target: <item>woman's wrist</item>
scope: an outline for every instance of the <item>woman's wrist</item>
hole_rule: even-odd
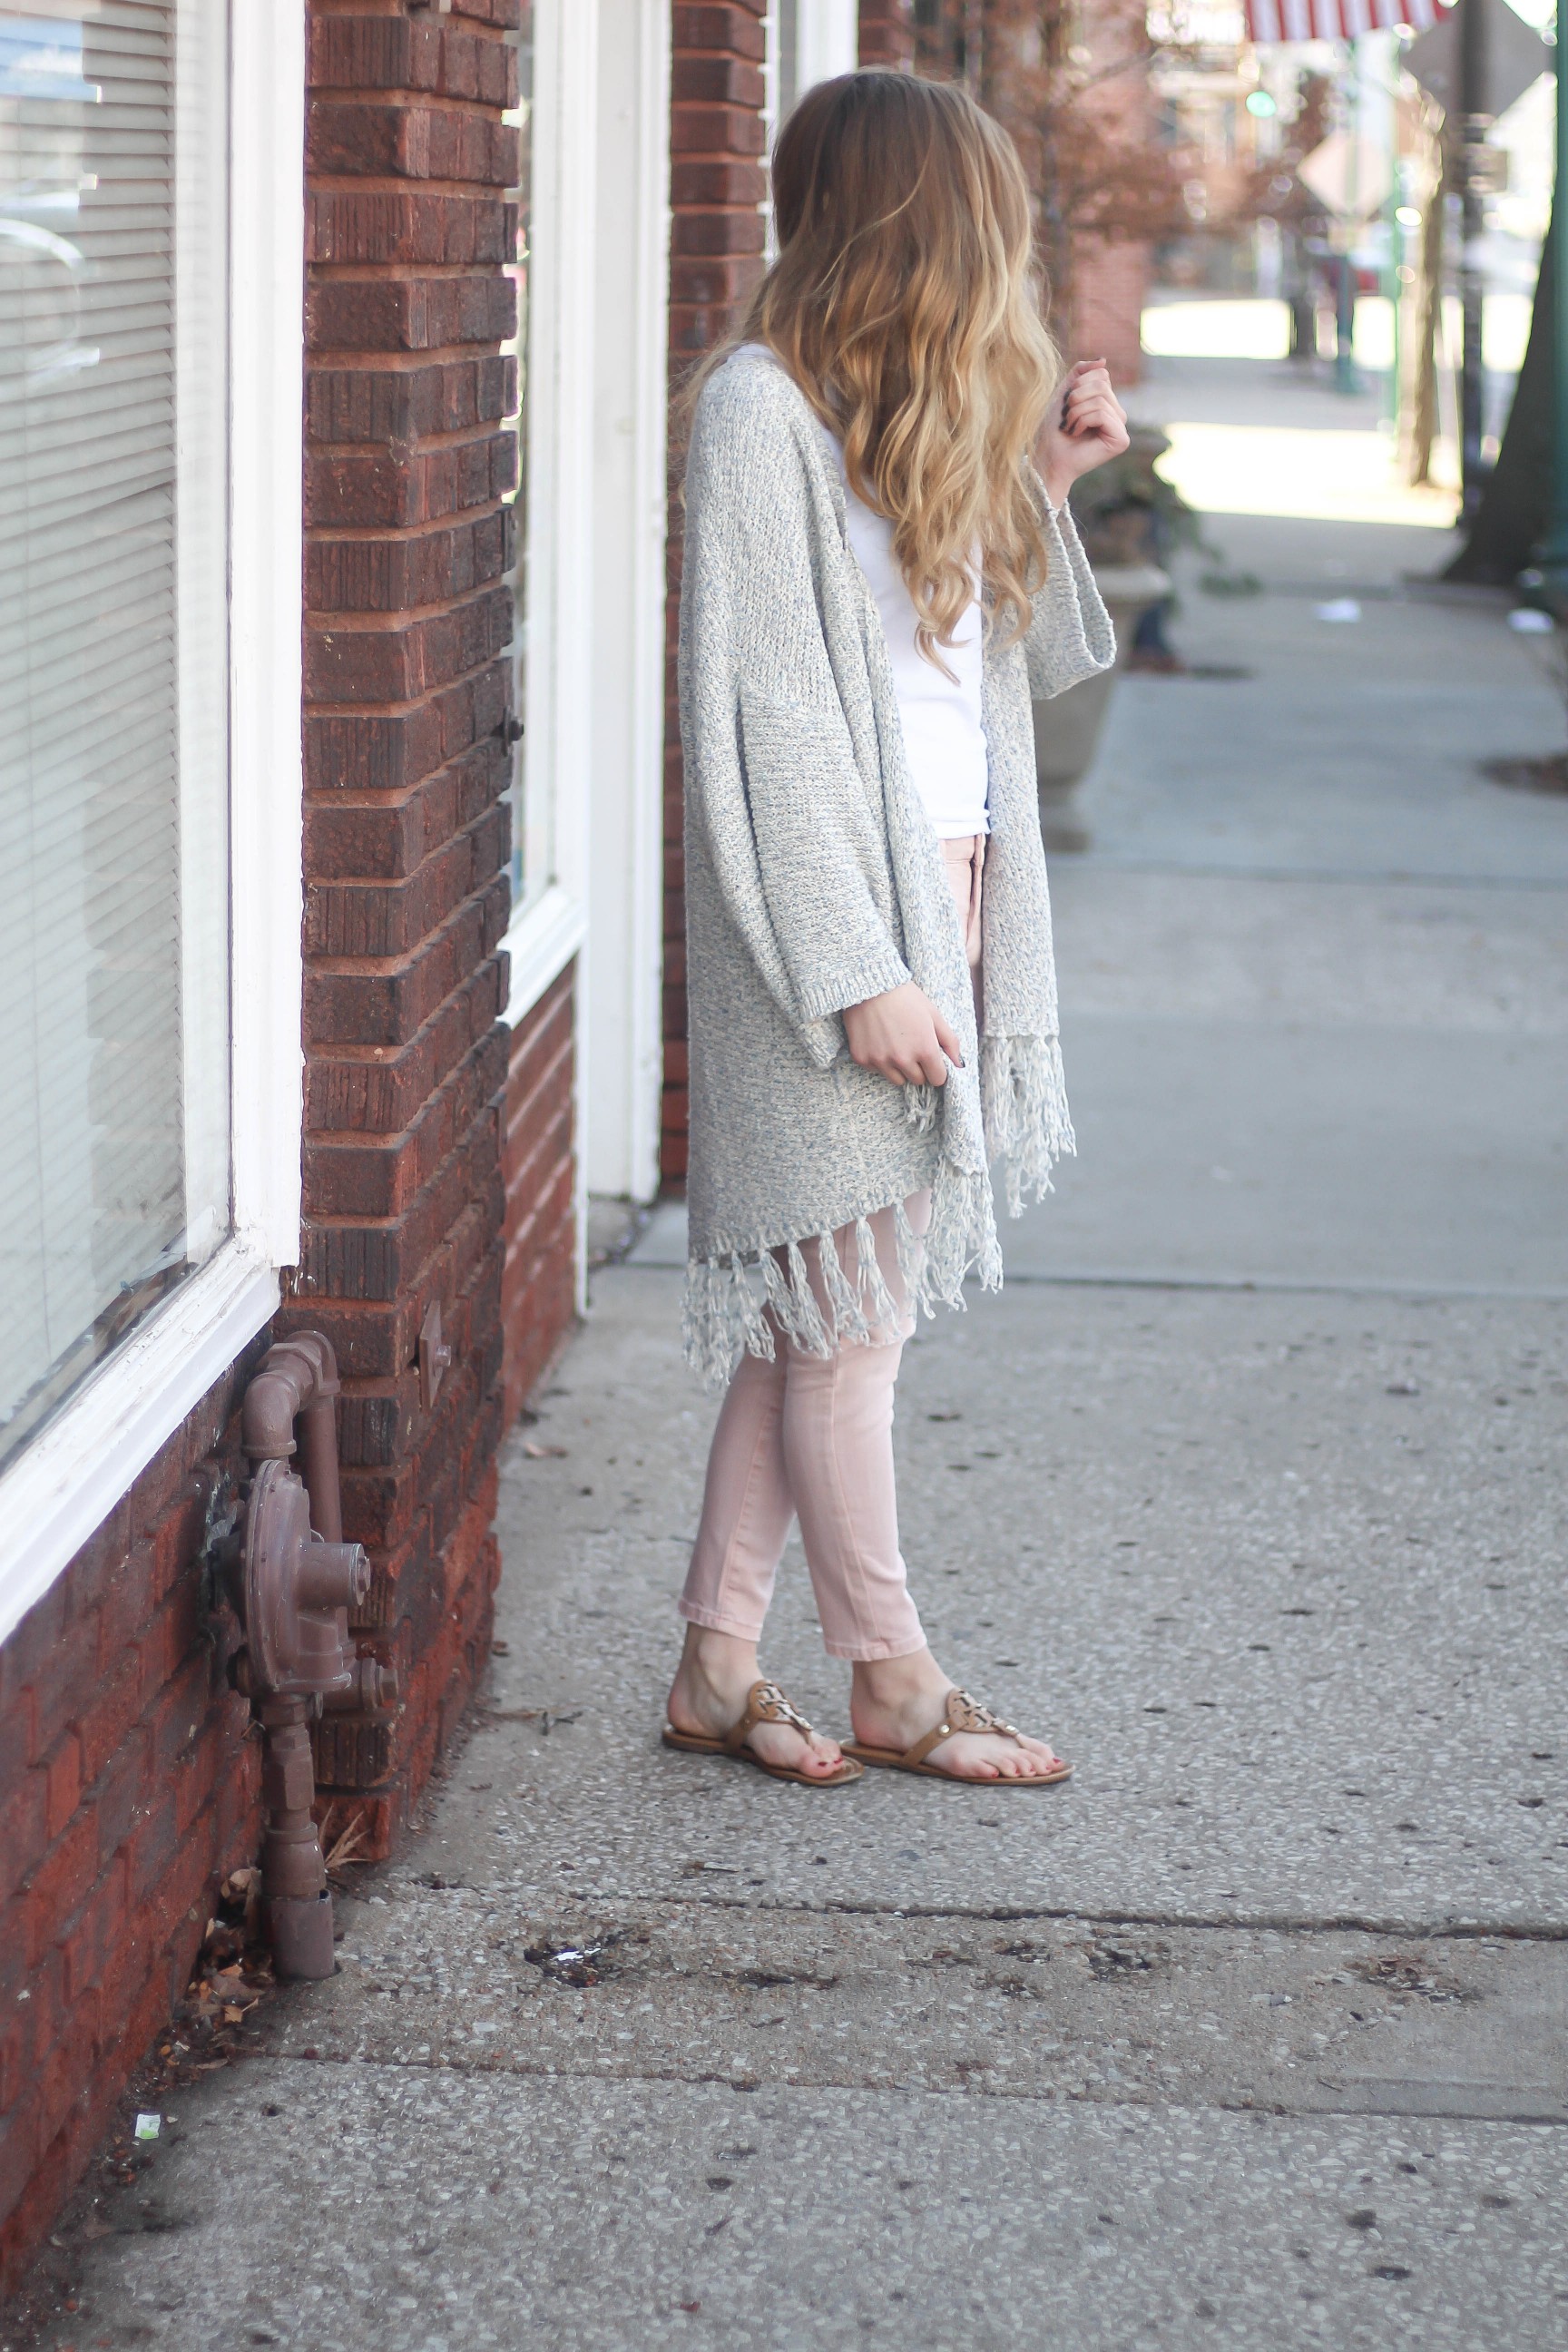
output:
[[[1059,447],[1051,447],[1054,436],[1043,430],[1032,451],[1033,461],[1053,518],[1059,513],[1069,495],[1073,478],[1061,470]]]

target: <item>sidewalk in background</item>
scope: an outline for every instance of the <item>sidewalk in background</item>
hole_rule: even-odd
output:
[[[983,2341],[1078,2351],[1568,2345],[1562,2189],[1568,2101],[1568,1749],[1563,1735],[1562,1510],[1568,1387],[1568,805],[1489,784],[1477,761],[1559,742],[1563,712],[1496,599],[1428,602],[1401,583],[1443,548],[1434,531],[1224,516],[1210,529],[1264,595],[1184,599],[1173,630],[1192,674],[1124,679],[1079,820],[1088,846],[1053,862],[1066,1048],[1081,1148],[1057,1195],[1009,1234],[1009,1288],[928,1329],[910,1353],[899,1408],[906,1550],[937,1654],[977,1693],[1057,1738],[1079,1769],[1064,1790],[993,1794],[882,1775],[824,1794],[660,1751],[656,1733],[712,1412],[679,1366],[679,1221],[657,1218],[631,1264],[598,1275],[591,1324],[506,1458],[493,1694],[417,1847],[347,1901],[341,1976],[271,2003],[250,2061],[183,2096],[152,2186],[87,2236],[76,2344],[310,2344],[313,2352],[444,2352],[530,2345],[932,2352]],[[825,1727],[844,1727],[844,1675],[823,1659],[797,1545],[790,1547],[766,1663]],[[1142,397],[1203,422],[1202,386],[1169,360]],[[1317,604],[1348,596],[1360,621],[1321,621]]]

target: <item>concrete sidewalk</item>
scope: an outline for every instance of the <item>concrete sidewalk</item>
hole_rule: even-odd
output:
[[[1271,587],[1258,600],[1186,600],[1176,634],[1203,675],[1125,681],[1082,816],[1091,846],[1054,866],[1067,1048],[1081,1149],[1058,1193],[1009,1236],[1009,1288],[928,1329],[908,1357],[899,1424],[906,1550],[934,1648],[959,1680],[1058,1741],[1079,1768],[1068,1789],[1007,1795],[890,1777],[817,1794],[660,1750],[656,1733],[712,1412],[679,1368],[674,1221],[595,1283],[593,1318],[506,1459],[493,1691],[415,1847],[344,1902],[341,1974],[268,2002],[248,2061],[182,2095],[150,2182],[76,2218],[83,2284],[67,2343],[432,2352],[533,2346],[957,2352],[982,2343],[1073,2351],[1568,2346],[1568,1738],[1563,1725],[1568,1105],[1568,807],[1488,784],[1477,759],[1554,743],[1562,714],[1500,610],[1412,598],[1397,583],[1421,531],[1353,534],[1235,517],[1212,530]],[[795,1545],[770,1627],[768,1665],[825,1727],[845,1727],[844,1675],[825,1660]],[[1316,621],[1312,583],[1364,599],[1359,625]]]

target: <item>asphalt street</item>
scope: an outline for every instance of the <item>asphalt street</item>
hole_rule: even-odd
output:
[[[1055,1740],[1078,1766],[1068,1787],[1010,1796],[884,1775],[826,1794],[660,1749],[657,1735],[712,1411],[679,1364],[679,1214],[595,1277],[591,1318],[504,1456],[497,1652],[489,1693],[414,1844],[345,1895],[338,1976],[267,2002],[249,2059],[181,2094],[153,2169],[118,2209],[79,2206],[79,2332],[60,2343],[468,2352],[468,2347],[942,2352],[1001,2342],[1047,2352],[1568,2347],[1568,1772],[1562,1554],[1568,1383],[1568,804],[1490,782],[1482,760],[1554,747],[1563,722],[1539,641],[1510,631],[1505,599],[1434,594],[1441,532],[1215,516],[1209,534],[1262,593],[1205,597],[1186,572],[1175,630],[1188,674],[1126,679],[1053,875],[1066,1051],[1080,1145],[1054,1197],[1008,1234],[1008,1287],[925,1329],[906,1362],[898,1432],[906,1554],[934,1649],[956,1679]],[[791,1543],[765,1663],[825,1728],[846,1729],[844,1672],[823,1655],[798,1547]],[[1148,396],[1216,414],[1213,371],[1165,362]]]

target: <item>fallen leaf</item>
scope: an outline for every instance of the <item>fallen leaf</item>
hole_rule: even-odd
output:
[[[243,2021],[246,2013],[243,2008],[232,2004],[225,2005],[222,2012],[223,2021],[227,2024],[237,2024]]]

